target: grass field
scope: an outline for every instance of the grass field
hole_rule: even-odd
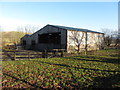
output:
[[[2,80],[3,89],[8,88],[8,89],[19,88],[26,88],[41,89],[45,88],[50,89],[75,89],[94,88],[120,88],[120,60],[118,60],[119,56],[118,51],[110,49],[106,50],[102,50],[89,53],[87,56],[82,55],[69,57],[59,58],[41,59],[33,60],[35,59],[30,60],[10,61],[3,61],[2,64],[2,69],[3,73]]]

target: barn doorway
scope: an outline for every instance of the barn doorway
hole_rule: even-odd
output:
[[[61,44],[61,33],[59,32],[55,33],[50,33],[40,34],[42,35],[38,34],[38,41],[39,43],[50,44]]]

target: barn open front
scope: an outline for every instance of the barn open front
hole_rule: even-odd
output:
[[[38,49],[41,50],[39,49],[44,50],[56,49],[60,49],[61,47],[61,33],[59,32],[55,32],[57,33],[48,33],[42,34],[38,34],[38,44],[40,48]]]
[[[41,34],[42,35],[38,34],[38,41],[39,43],[48,44],[59,44],[60,46],[61,42],[61,33],[59,32],[55,33],[51,33]]]

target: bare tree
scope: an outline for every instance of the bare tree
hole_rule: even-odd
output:
[[[118,32],[117,30],[112,32],[113,34],[112,33],[113,39],[114,47],[118,46],[120,43],[120,36],[119,31]]]
[[[112,44],[112,38],[113,40],[112,35],[112,30],[110,29],[105,29],[107,28],[103,29],[102,30],[103,34],[104,32],[104,42],[105,46],[109,46],[108,47]]]
[[[19,31],[21,31],[27,34],[29,34],[33,33],[39,29],[39,26],[35,25],[37,26],[29,25],[29,24],[24,26],[20,26],[16,29]]]
[[[72,42],[71,43],[73,43],[77,47],[77,49],[75,49],[79,53],[80,52],[80,46],[82,42],[85,33],[83,32],[80,34],[78,31],[73,31],[71,32],[70,39]],[[82,35],[81,35],[82,34]]]
[[[106,36],[105,38],[104,36],[104,41],[106,46],[110,46],[112,42],[112,36]]]
[[[116,30],[106,29],[102,29],[102,31],[103,31],[105,35],[104,36],[104,41],[105,45],[109,47],[111,44],[115,46],[115,47],[119,45],[120,41],[120,37],[119,30],[118,31]]]

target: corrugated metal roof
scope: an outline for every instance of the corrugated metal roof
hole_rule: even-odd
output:
[[[101,32],[93,31],[94,30],[82,29],[82,28],[73,28],[74,27],[58,26],[58,25],[50,25],[50,26],[54,26],[54,27],[62,28],[62,29],[66,29],[66,30],[75,30],[75,31],[93,32],[93,33],[101,33]],[[48,24],[49,25],[49,24]]]
[[[53,25],[48,24],[42,28],[34,33],[32,34],[28,34],[23,37],[27,36],[31,36],[43,29],[45,27],[49,25],[50,26],[51,26],[63,29],[68,30],[73,30],[78,31],[89,32],[98,33],[105,34],[100,32],[99,32],[86,29],[79,28],[67,27],[65,26]]]
[[[26,34],[26,36],[29,36],[33,34],[31,34]]]

